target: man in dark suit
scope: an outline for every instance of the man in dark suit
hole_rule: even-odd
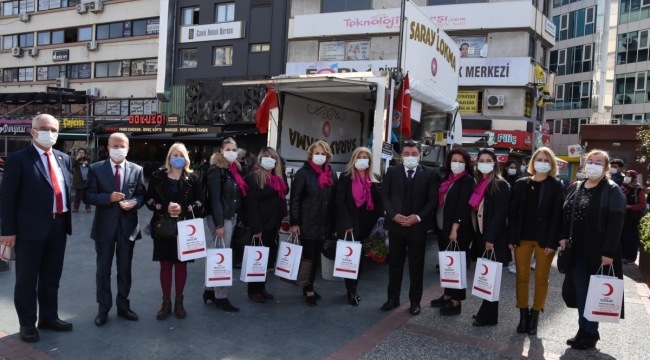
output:
[[[7,160],[0,192],[1,242],[8,247],[15,247],[15,256],[16,280],[14,294],[14,301],[20,324],[20,336],[23,341],[34,342],[39,340],[39,333],[35,326],[37,319],[37,301],[38,303],[38,328],[60,331],[72,330],[72,324],[58,319],[58,289],[63,267],[67,235],[71,235],[70,197],[71,175],[72,168],[69,156],[52,148],[58,137],[59,122],[51,115],[41,114],[33,119],[31,133],[34,141],[33,146],[10,154]]]
[[[129,147],[129,139],[122,133],[114,133],[108,139],[109,158],[91,165],[82,197],[85,204],[97,206],[91,231],[91,237],[95,242],[97,267],[96,274],[96,297],[100,308],[94,323],[99,327],[105,324],[112,305],[111,280],[111,271],[114,254],[116,258],[118,292],[116,303],[118,315],[132,321],[138,321],[138,315],[131,310],[128,298],[131,286],[131,267],[135,240],[141,239],[137,210],[144,205],[144,196],[146,192],[142,167],[125,160]]]
[[[409,298],[411,303],[410,313],[417,316],[420,312],[420,305],[423,289],[424,255],[427,231],[432,229],[434,223],[433,214],[436,208],[438,200],[439,177],[432,169],[419,165],[420,155],[418,145],[413,142],[406,142],[402,147],[403,165],[396,165],[389,168],[384,178],[381,190],[382,203],[386,212],[384,228],[390,232],[389,251],[390,255],[389,270],[388,301],[380,308],[385,312],[400,306],[400,295],[405,259],[408,255],[410,282]]]

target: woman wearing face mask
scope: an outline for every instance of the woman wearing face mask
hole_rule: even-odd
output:
[[[373,172],[371,151],[367,148],[361,147],[354,151],[345,171],[338,180],[336,194],[337,216],[336,226],[338,238],[343,240],[346,236],[350,240],[363,241],[369,237],[371,231],[378,219],[383,214],[379,190],[379,182]],[[345,279],[348,302],[353,306],[358,306],[360,299],[357,290],[358,278],[356,279]],[[362,271],[363,259],[361,260],[358,277]]]
[[[625,221],[621,238],[622,257],[624,263],[635,263],[640,242],[639,235],[639,225],[640,221],[643,216],[643,209],[645,209],[647,204],[645,194],[642,187],[637,183],[637,172],[633,170],[628,170],[625,175],[621,188],[627,200]]]
[[[585,156],[585,172],[589,180],[573,183],[564,204],[564,214],[560,245],[565,248],[570,238],[573,250],[573,265],[565,275],[565,285],[570,284],[575,287],[575,292],[579,318],[578,322],[579,328],[577,335],[566,342],[574,349],[585,350],[594,348],[599,338],[598,323],[586,320],[583,315],[585,307],[590,276],[598,274],[600,267],[606,275],[610,269],[606,266],[613,266],[614,273],[619,279],[623,279],[620,241],[625,219],[626,199],[618,185],[609,179],[609,155],[601,150],[593,150]],[[621,309],[621,318],[623,318],[623,309]]]
[[[165,167],[152,174],[145,197],[146,205],[154,213],[150,224],[154,224],[158,219],[171,216],[178,221],[192,218],[197,215],[202,213],[202,195],[201,188],[198,178],[190,169],[188,151],[182,143],[176,143],[169,148]],[[176,237],[159,237],[153,236],[153,261],[160,261],[160,279],[163,295],[163,304],[157,315],[157,320],[163,320],[171,313],[172,307],[171,298],[172,272],[175,268],[175,290],[174,313],[177,318],[186,318],[186,312],[183,306],[183,292],[187,277],[187,262],[180,262],[178,258]]]
[[[502,178],[507,181],[511,188],[513,188],[516,181],[520,176],[519,166],[518,166],[516,161],[510,158],[505,164],[504,168],[502,172]]]
[[[206,220],[210,233],[215,236],[215,246],[221,246],[221,238],[226,249],[230,247],[234,228],[237,222],[238,213],[241,209],[242,199],[247,195],[248,187],[241,175],[241,168],[238,161],[237,143],[231,138],[227,138],[222,141],[220,152],[214,153],[210,160],[211,166],[208,170],[207,177],[208,200],[206,204]],[[203,295],[204,303],[211,299],[217,307],[227,312],[238,312],[239,308],[232,306],[227,297],[227,287],[214,287],[214,291],[206,289]]]
[[[515,254],[517,280],[516,285],[517,303],[516,307],[520,309],[520,321],[516,332],[536,335],[539,313],[544,310],[545,302],[547,297],[550,269],[554,255],[559,243],[559,236],[562,218],[562,207],[564,191],[563,185],[556,177],[558,173],[558,168],[554,153],[549,148],[543,147],[536,150],[528,167],[528,171],[532,176],[523,177],[517,181],[513,190],[509,217],[508,236],[509,247]],[[531,268],[531,258],[534,254],[536,260],[535,279],[535,288],[532,309],[529,310],[529,287]]]
[[[265,147],[259,153],[258,160],[259,168],[246,177],[246,182],[249,191],[244,199],[248,223],[251,227],[254,237],[261,239],[263,245],[270,248],[269,256],[270,262],[275,261],[277,254],[276,238],[283,219],[287,214],[287,205],[285,197],[288,191],[285,175],[282,170],[282,166],[279,156],[273,148]],[[267,299],[273,299],[273,295],[268,292],[265,287],[266,282],[248,282],[248,295],[250,299],[258,303],[265,303]]]
[[[486,252],[485,257],[492,259],[492,252],[494,252],[494,258],[505,265],[510,261],[510,252],[507,241],[507,220],[509,211],[510,195],[510,188],[507,182],[500,176],[496,154],[492,150],[484,149],[478,153],[477,171],[475,175],[477,185],[470,199],[469,204],[473,208],[472,217],[477,236],[472,246],[474,251],[479,257]],[[498,301],[491,302],[484,299],[481,306],[474,318],[473,326],[483,326],[496,325],[498,321]]]
[[[456,242],[461,251],[468,251],[470,243],[474,240],[475,235],[472,223],[470,200],[475,186],[474,177],[468,172],[471,161],[470,155],[464,149],[453,149],[447,155],[445,162],[446,175],[441,180],[436,218],[438,234],[439,251],[445,251],[451,242]],[[466,289],[450,289],[444,288],[444,294],[439,298],[431,301],[431,306],[440,308],[440,315],[459,315],[461,311],[461,301],[466,300]]]
[[[303,294],[306,298],[308,304],[313,307],[317,306],[317,301],[322,297],[314,291],[314,282],[320,262],[321,252],[324,240],[330,238],[333,233],[334,220],[333,220],[335,193],[337,178],[336,174],[329,165],[333,156],[330,146],[321,139],[311,144],[307,151],[307,162],[297,171],[291,184],[290,215],[291,233],[299,236],[303,249],[302,258],[312,262],[310,278],[310,284],[303,288]]]
[[[530,155],[529,157],[525,157],[522,161],[521,165],[520,166],[520,170],[521,176],[530,176],[530,173],[528,173],[528,166],[531,160],[531,159]]]

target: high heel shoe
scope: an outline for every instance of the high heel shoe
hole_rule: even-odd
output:
[[[208,300],[213,301],[211,302],[216,303],[216,300],[215,295],[213,290],[204,290],[203,296],[204,304],[207,304]]]
[[[224,299],[216,299],[215,303],[217,308],[217,309],[221,309],[227,312],[239,312],[239,308],[235,307],[231,304],[227,298],[222,298]]]
[[[317,293],[314,291],[313,290],[314,295],[312,296],[314,296],[316,300],[321,300],[321,296]],[[308,297],[307,293],[304,289],[303,287],[303,295],[304,297]]]

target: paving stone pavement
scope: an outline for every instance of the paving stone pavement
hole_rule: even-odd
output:
[[[379,308],[386,298],[388,264],[379,264],[367,258],[359,286],[361,305],[355,308],[347,303],[344,284],[316,278],[316,289],[324,298],[315,309],[308,307],[299,289],[281,281],[269,272],[267,288],[276,298],[267,304],[255,304],[247,298],[245,283],[235,280],[229,294],[231,303],[242,308],[240,313],[225,313],[202,301],[204,263],[201,259],[188,266],[189,276],[185,291],[185,306],[189,316],[182,320],[172,317],[160,322],[154,318],[161,304],[158,264],[151,261],[152,242],[148,236],[136,244],[133,265],[133,285],[130,296],[132,307],[139,315],[140,321],[130,322],[118,317],[114,308],[105,327],[97,328],[93,322],[97,309],[95,298],[95,261],[94,242],[88,238],[93,215],[81,212],[73,214],[73,236],[69,238],[59,297],[60,318],[73,322],[75,329],[67,334],[41,330],[41,341],[30,345],[41,353],[59,359],[317,359],[328,358],[334,359],[516,359],[522,358],[549,359],[645,359],[650,351],[650,291],[637,281],[639,276],[635,265],[626,266],[626,319],[619,324],[603,324],[597,350],[579,352],[570,349],[563,343],[577,331],[577,310],[565,308],[560,295],[562,276],[553,268],[546,311],[540,317],[539,334],[535,337],[516,334],[518,312],[515,308],[514,275],[504,272],[501,293],[499,324],[493,327],[473,328],[471,316],[477,311],[481,300],[470,295],[463,305],[463,314],[456,317],[442,317],[426,304],[441,293],[435,267],[437,260],[436,242],[430,239],[427,246],[422,313],[414,318],[407,313],[408,302],[392,312],[380,312]],[[2,339],[13,343],[19,329],[13,303],[14,272],[0,274],[0,328],[15,337],[0,338],[0,360],[16,358],[2,352]],[[148,223],[151,213],[145,209],[140,211],[141,224]],[[408,281],[403,282],[402,301],[407,301]],[[234,278],[239,279],[239,270],[235,270]],[[468,281],[471,285],[473,266]],[[113,280],[113,289],[116,296],[116,284]]]

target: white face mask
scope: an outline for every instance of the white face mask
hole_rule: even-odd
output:
[[[603,176],[603,166],[594,164],[588,164],[585,166],[585,170],[586,176],[590,179],[597,179]]]
[[[419,158],[410,156],[411,157],[404,157],[403,159],[403,163],[405,167],[409,169],[413,169],[417,166],[419,162]]]
[[[42,146],[46,148],[51,148],[56,142],[58,138],[58,133],[56,133],[48,131],[37,131],[38,135],[35,139],[36,142]]]
[[[523,174],[524,173],[527,171],[527,166],[523,165],[520,166],[520,170]]]
[[[494,168],[494,163],[478,163],[477,166],[478,170],[483,174],[488,174],[492,172]]]
[[[356,159],[355,164],[356,165],[354,165],[357,170],[365,170],[369,168],[369,159]]]
[[[111,148],[109,152],[110,152],[110,157],[113,161],[118,162],[120,162],[124,160],[128,152],[127,148],[123,148],[117,149]]]
[[[584,180],[586,176],[585,174],[580,172],[581,173],[577,173],[576,176],[578,180]]]
[[[625,175],[623,182],[623,183],[628,184],[630,184],[632,179],[630,178],[632,177],[626,176]]]
[[[463,172],[465,169],[466,164],[465,163],[455,162],[451,162],[451,171],[456,175],[457,175]]]
[[[235,151],[224,151],[223,155],[225,159],[226,159],[228,163],[233,163],[238,157],[238,153]]]
[[[551,165],[548,163],[540,161],[536,161],[534,164],[534,168],[536,172],[538,172],[542,174],[547,174],[551,169]]]
[[[517,174],[517,170],[515,169],[509,168],[508,170],[508,174],[512,176],[516,175]]]
[[[267,170],[271,170],[275,168],[276,161],[274,158],[268,157],[263,157],[261,160],[261,164],[259,165],[263,166],[261,167]]]
[[[614,168],[610,168],[610,170],[609,170],[611,174],[616,174],[618,173],[618,169]]]
[[[312,160],[316,165],[321,166],[324,164],[325,164],[327,158],[326,155],[313,155]]]

